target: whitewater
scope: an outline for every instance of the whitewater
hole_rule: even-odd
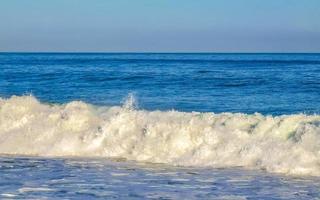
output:
[[[320,115],[297,114],[273,116],[260,114],[196,112],[180,112],[175,110],[163,111],[156,110],[150,111],[136,108],[134,99],[131,95],[122,106],[98,106],[79,101],[73,101],[62,104],[52,104],[41,102],[33,96],[13,96],[9,98],[0,98],[0,154],[9,155],[43,156],[48,157],[89,157],[118,158],[140,162],[161,163],[177,166],[210,167],[217,168],[240,167],[248,169],[260,169],[275,173],[281,173],[291,175],[303,175],[320,176]]]

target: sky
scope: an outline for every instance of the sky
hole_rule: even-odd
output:
[[[6,52],[320,52],[320,0],[0,0],[0,52]]]

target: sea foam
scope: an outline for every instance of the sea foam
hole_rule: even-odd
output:
[[[139,110],[135,108],[133,98],[130,98],[124,106],[100,107],[92,105],[79,101],[73,101],[69,103],[60,105],[43,104],[34,97],[30,96],[13,96],[8,99],[0,99],[0,154],[51,156],[74,156],[116,158],[122,158],[130,160],[186,166],[215,167],[243,167],[253,169],[264,169],[270,172],[282,173],[296,175],[307,175],[320,176],[320,116],[299,114],[294,115],[266,116],[257,113],[252,115],[237,113],[210,113],[167,111],[151,111]]]

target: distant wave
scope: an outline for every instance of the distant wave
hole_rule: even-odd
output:
[[[259,114],[250,115],[239,113],[224,113],[218,114],[210,113],[167,111],[149,111],[134,109],[134,98],[130,97],[123,106],[105,107],[99,107],[78,101],[60,105],[52,105],[41,103],[33,96],[14,96],[8,99],[0,99],[0,154],[9,154],[51,156],[94,156],[110,158],[123,158],[131,160],[187,166],[214,167],[242,167],[254,169],[264,169],[270,172],[282,173],[294,175],[307,175],[320,176],[320,116],[303,114],[276,116],[266,116]]]
[[[183,58],[179,59],[161,58],[139,58],[141,59],[133,58],[127,58],[123,59],[119,58],[76,58],[78,59],[70,58],[52,58],[48,59],[24,59],[23,62],[24,65],[31,65],[40,64],[44,63],[52,65],[71,64],[81,63],[82,64],[96,64],[109,62],[114,63],[126,61],[128,63],[163,63],[161,64],[168,63],[183,63],[188,64],[192,63],[199,64],[244,64],[254,66],[260,64],[268,65],[272,64],[273,65],[278,64],[313,65],[320,64],[320,60],[304,60],[300,59],[300,60],[296,59],[292,60],[280,59],[199,59]],[[1,60],[0,64],[17,64],[21,63],[21,60]]]

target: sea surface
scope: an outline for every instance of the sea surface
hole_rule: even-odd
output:
[[[320,54],[224,54],[202,53],[195,54],[143,53],[0,53],[0,199],[212,199],[320,199]]]

